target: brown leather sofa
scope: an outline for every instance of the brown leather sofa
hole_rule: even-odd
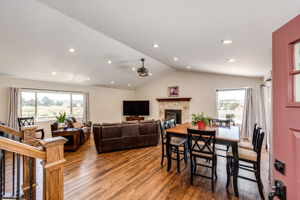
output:
[[[91,134],[91,130],[92,122],[90,121],[82,124],[85,126],[79,128],[80,132],[80,143],[81,145],[85,143],[84,142],[88,140]],[[73,117],[70,117],[66,118],[66,123],[68,128],[74,128],[73,123],[75,123],[77,122],[75,118]],[[55,122],[51,124],[51,130],[52,132],[58,129],[58,124],[59,123]]]
[[[93,126],[94,140],[96,148],[98,153],[105,152],[141,147],[157,145],[160,137],[160,132],[159,121],[149,120],[145,120],[141,121],[134,121],[118,123],[112,123],[94,124]]]

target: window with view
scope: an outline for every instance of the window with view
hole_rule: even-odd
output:
[[[60,113],[66,112],[67,116],[73,116],[77,118],[83,118],[84,106],[84,101],[83,94],[77,93],[52,92],[43,91],[22,91],[22,101],[21,99],[22,107],[22,117],[29,117],[33,116],[37,121],[41,121],[54,120],[56,116]]]
[[[245,94],[245,90],[243,89],[233,89],[231,90],[217,90],[217,106],[218,118],[221,119],[225,119],[232,118],[235,123],[235,124],[239,125],[242,123],[244,107]]]

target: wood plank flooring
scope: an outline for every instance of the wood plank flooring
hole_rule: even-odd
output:
[[[216,182],[215,193],[211,193],[210,186],[210,180],[199,177],[195,177],[193,186],[190,185],[189,167],[186,167],[183,161],[181,173],[177,173],[176,164],[173,160],[171,172],[166,172],[166,159],[163,167],[160,166],[161,156],[161,146],[142,148],[109,153],[97,154],[92,137],[76,152],[69,152],[65,153],[66,162],[65,167],[65,200],[73,200],[124,199],[132,200],[139,199],[143,200],[176,199],[200,199],[204,200],[219,199],[236,199],[231,185],[226,191],[226,173],[225,158],[218,157],[218,178]],[[239,185],[240,199],[249,200],[260,199],[256,183],[251,182],[239,179]],[[268,161],[267,153],[263,152],[262,175],[266,199],[270,188],[268,182]],[[203,169],[200,173],[210,173],[209,169]],[[250,174],[246,171],[243,175]]]

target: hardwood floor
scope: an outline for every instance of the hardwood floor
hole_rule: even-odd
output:
[[[175,162],[172,163],[172,168],[169,174],[166,170],[166,159],[163,167],[160,166],[161,156],[161,146],[135,149],[109,153],[97,154],[92,137],[75,152],[68,152],[64,154],[67,161],[65,165],[65,200],[87,200],[110,199],[126,199],[130,200],[141,199],[145,200],[156,199],[200,199],[204,200],[209,199],[235,199],[231,184],[227,192],[226,189],[226,173],[225,158],[218,157],[218,178],[216,182],[215,193],[211,193],[210,180],[199,177],[195,177],[193,186],[190,185],[190,178],[189,167],[185,167],[184,161],[182,164],[182,170],[180,174],[177,171]],[[250,200],[255,199],[260,199],[256,183],[251,182],[244,180],[239,180],[239,185],[240,199]],[[270,188],[268,182],[268,158],[265,151],[262,157],[262,176],[265,195],[266,199]],[[200,173],[210,173],[209,169],[203,169]],[[245,175],[249,172],[242,173]]]

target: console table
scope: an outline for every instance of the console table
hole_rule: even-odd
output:
[[[138,120],[141,121],[139,120],[144,120],[144,117],[134,116],[130,117],[126,117],[126,121],[131,121]]]
[[[67,151],[75,151],[79,148],[80,144],[80,131],[79,129],[71,128],[67,128],[69,129],[64,129],[53,131],[53,137],[61,136],[69,140],[64,144],[64,150]]]

